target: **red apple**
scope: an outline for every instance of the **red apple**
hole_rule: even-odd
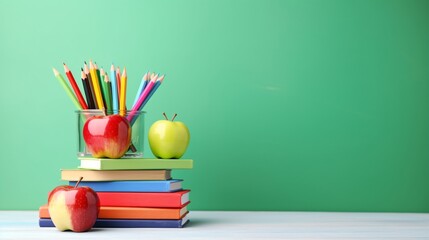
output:
[[[83,137],[86,143],[88,150],[92,153],[93,157],[121,158],[126,153],[129,148],[131,140],[131,128],[127,119],[119,115],[115,114],[116,115],[98,116],[90,117],[85,123],[83,129]]]
[[[51,218],[56,228],[61,231],[70,230],[77,232],[82,232],[90,230],[95,223],[98,216],[100,205],[99,199],[97,193],[89,187],[78,187],[80,179],[74,187],[66,185],[56,187],[49,195],[48,202],[48,210]]]

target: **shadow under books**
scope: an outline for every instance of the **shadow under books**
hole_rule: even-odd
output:
[[[198,227],[211,225],[219,223],[220,222],[216,219],[204,218],[198,218],[196,219],[191,219],[182,227],[186,228],[193,227]]]

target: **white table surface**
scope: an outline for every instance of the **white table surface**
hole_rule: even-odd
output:
[[[53,228],[39,228],[38,223],[38,211],[0,211],[0,239],[117,239],[184,239],[188,240],[201,239],[336,239],[429,239],[429,214],[409,213],[338,213],[316,212],[249,212],[227,211],[190,211],[190,221],[183,229],[127,228],[105,228],[93,229],[89,232],[81,233],[61,232]]]

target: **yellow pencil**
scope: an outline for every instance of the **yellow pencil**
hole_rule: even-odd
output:
[[[93,63],[92,64],[92,59],[90,62],[90,67],[89,71],[90,71],[91,78],[94,88],[95,95],[97,103],[99,109],[103,110],[104,108],[103,100],[101,90],[97,73]]]
[[[121,117],[126,115],[126,95],[127,77],[126,68],[124,67],[122,75],[120,81],[120,101],[119,105],[120,109],[119,108]]]

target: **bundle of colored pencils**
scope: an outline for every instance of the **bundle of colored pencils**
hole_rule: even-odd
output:
[[[81,70],[81,78],[85,96],[84,98],[78,86],[72,73],[65,63],[63,63],[65,73],[73,90],[73,92],[60,73],[54,67],[53,69],[55,76],[63,87],[70,98],[79,110],[94,109],[99,109],[103,111],[107,114],[119,114],[126,117],[127,109],[126,105],[127,83],[127,77],[126,68],[124,67],[121,75],[120,69],[112,64],[110,70],[110,74],[103,70],[98,68],[97,64],[90,61],[89,65],[85,62],[84,66]],[[135,120],[135,115],[137,111],[141,111],[158,88],[162,83],[164,79],[164,75],[160,76],[158,74],[147,72],[143,76],[132,107],[127,117],[132,125]]]

